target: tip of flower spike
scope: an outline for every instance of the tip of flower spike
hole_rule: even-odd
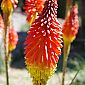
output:
[[[2,10],[5,15],[6,12],[6,15],[9,11],[10,14],[13,10],[13,6],[15,9],[17,2],[18,4],[18,0],[2,0],[1,7]]]
[[[12,2],[9,0],[3,0],[1,4],[1,8],[4,14],[6,13],[7,15],[9,11],[10,14],[11,13],[13,9]]]

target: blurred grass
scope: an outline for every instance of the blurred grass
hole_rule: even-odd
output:
[[[85,67],[83,70],[82,68],[79,74],[78,74],[76,78],[72,84],[73,85],[85,85]]]
[[[0,55],[0,73],[4,72],[3,71],[3,68],[4,64],[2,59]]]
[[[72,84],[73,85],[85,85],[85,81],[83,82],[77,81]]]

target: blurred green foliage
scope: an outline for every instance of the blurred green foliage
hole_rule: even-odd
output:
[[[58,18],[65,18],[65,14],[66,4],[66,0],[58,0],[58,11],[57,12]]]
[[[3,60],[0,55],[0,73],[2,73],[4,64],[3,61]]]
[[[71,0],[74,2],[72,3],[78,2],[78,0]]]
[[[71,85],[85,85],[85,82],[80,82],[76,81],[78,82],[75,82]]]
[[[66,4],[66,0],[58,0],[58,18],[63,18],[64,20],[65,16]],[[73,5],[76,1],[78,4],[78,0],[72,0]]]
[[[30,26],[29,25],[28,23],[25,24],[21,26],[21,31],[23,32],[27,32],[28,31]]]

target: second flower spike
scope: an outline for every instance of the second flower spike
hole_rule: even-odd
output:
[[[72,43],[70,42],[74,42],[73,41],[76,37],[77,32],[78,34],[79,25],[78,12],[78,5],[76,3],[74,6],[73,5],[69,15],[67,16],[63,25],[63,37],[64,41]]]

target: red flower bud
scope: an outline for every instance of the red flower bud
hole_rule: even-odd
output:
[[[12,28],[8,30],[8,47],[9,51],[11,51],[16,48],[16,45],[18,41],[18,37],[17,33],[12,25]]]
[[[69,41],[67,42],[72,42],[75,38],[77,33],[78,33],[79,24],[78,15],[78,6],[76,5],[74,6],[73,6],[69,16],[66,17],[63,27],[63,36],[64,40]]]

